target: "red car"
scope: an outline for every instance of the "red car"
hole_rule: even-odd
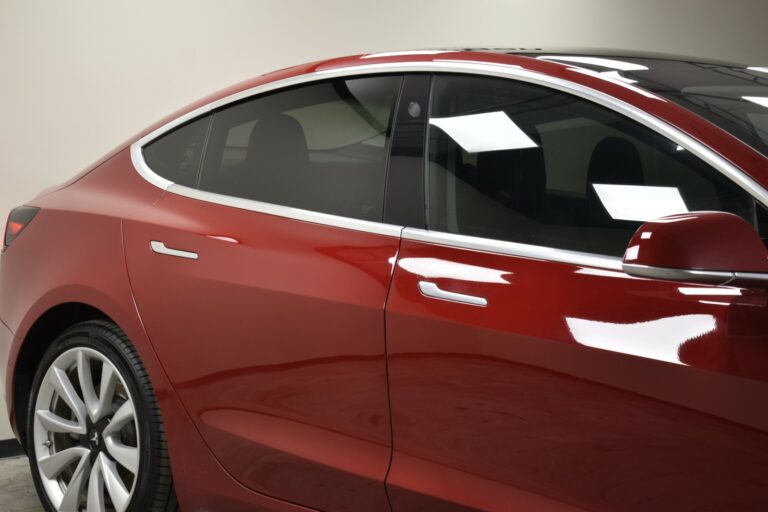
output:
[[[394,52],[316,62],[256,78],[212,96],[162,121],[73,179],[10,212],[0,267],[0,358],[11,422],[29,457],[35,484],[47,511],[238,511],[243,510],[424,511],[428,510],[757,511],[768,510],[768,150],[768,68],[666,56],[500,49]]]

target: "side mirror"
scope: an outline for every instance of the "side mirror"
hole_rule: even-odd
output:
[[[739,216],[723,212],[693,212],[664,217],[645,223],[637,230],[629,244],[623,259],[623,269],[628,275],[664,280],[714,284],[728,284],[748,286],[768,286],[768,252],[763,242],[751,225]]]

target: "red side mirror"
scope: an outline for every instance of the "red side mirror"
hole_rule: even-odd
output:
[[[625,272],[633,276],[679,281],[721,284],[768,284],[768,251],[752,225],[737,215],[723,212],[694,212],[665,217],[645,223],[636,231],[624,255],[623,266]]]

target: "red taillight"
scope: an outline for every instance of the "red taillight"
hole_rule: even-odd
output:
[[[6,227],[3,249],[7,248],[19,235],[28,225],[39,211],[39,208],[28,206],[21,206],[11,211],[9,215]]]

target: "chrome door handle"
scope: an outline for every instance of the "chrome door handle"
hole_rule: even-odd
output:
[[[454,302],[471,305],[484,307],[487,306],[487,301],[485,298],[442,290],[434,283],[424,281],[420,281],[418,284],[420,292],[427,297]]]
[[[168,248],[163,242],[159,241],[151,241],[150,246],[153,252],[160,254],[172,256],[189,259],[198,260],[198,253],[176,249]]]

